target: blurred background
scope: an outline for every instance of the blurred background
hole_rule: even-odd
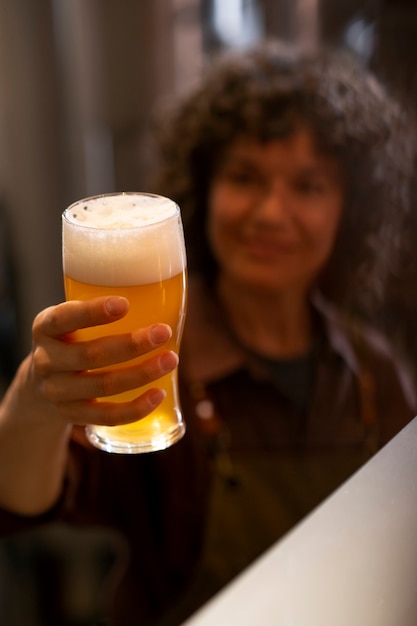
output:
[[[0,254],[0,352],[6,374],[29,348],[31,321],[39,309],[63,299],[61,260],[61,211],[70,203],[84,196],[118,190],[143,191],[152,165],[151,138],[153,118],[160,105],[181,94],[197,83],[215,53],[225,48],[247,46],[264,37],[275,36],[313,48],[323,42],[352,48],[404,98],[405,106],[415,106],[417,66],[417,0],[36,0],[0,0]],[[416,298],[415,272],[408,267],[408,275],[399,278],[391,293],[389,329],[412,355],[417,354],[412,337],[404,338],[414,321]]]

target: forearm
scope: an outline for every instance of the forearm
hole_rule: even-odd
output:
[[[62,421],[37,393],[32,384],[28,383],[30,363],[28,358],[22,364],[0,407],[0,506],[15,513],[26,515],[38,515],[48,510],[56,501],[60,494],[67,461],[67,445],[72,427]]]

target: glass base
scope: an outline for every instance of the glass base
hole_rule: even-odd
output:
[[[99,449],[110,453],[127,454],[135,454],[144,453],[162,450],[168,448],[182,438],[185,433],[185,425],[182,421],[174,428],[165,433],[160,434],[148,440],[129,441],[112,436],[112,427],[103,427],[87,426],[85,430],[87,438],[93,446]]]

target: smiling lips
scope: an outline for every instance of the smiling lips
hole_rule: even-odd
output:
[[[242,239],[242,245],[250,256],[265,259],[276,259],[283,256],[286,256],[293,253],[295,249],[295,244],[292,242],[280,240],[275,238],[265,237],[250,237]]]

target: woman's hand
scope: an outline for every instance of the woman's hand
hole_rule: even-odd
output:
[[[117,425],[135,421],[148,415],[164,398],[164,392],[156,386],[141,394],[139,390],[135,401],[123,403],[95,401],[97,397],[104,397],[140,387],[157,379],[176,368],[178,361],[177,355],[171,351],[161,350],[152,354],[139,364],[126,365],[121,369],[98,371],[103,367],[126,362],[149,353],[162,346],[171,336],[171,329],[166,324],[158,324],[126,334],[109,336],[82,342],[75,341],[73,333],[78,329],[110,323],[122,318],[128,312],[128,301],[119,297],[103,297],[84,301],[70,301],[46,309],[37,316],[33,325],[33,347],[30,358],[29,377],[38,397],[65,422],[75,424]]]
[[[138,420],[150,413],[165,395],[157,386],[157,379],[175,368],[178,362],[177,355],[161,348],[171,335],[171,329],[162,323],[130,333],[81,342],[76,341],[73,333],[78,329],[110,323],[122,318],[128,311],[128,302],[122,298],[104,297],[85,301],[70,301],[44,310],[36,318],[33,325],[33,349],[22,363],[0,406],[0,507],[25,515],[37,515],[46,511],[55,503],[61,491],[67,465],[68,444],[73,424],[89,424],[116,425]],[[155,387],[142,393],[138,390],[138,397],[130,403],[98,402],[94,399],[134,388],[156,380]],[[111,365],[131,360],[148,354],[147,358],[139,364],[126,365],[122,370],[112,370]],[[111,366],[108,371],[98,371],[105,366]]]

